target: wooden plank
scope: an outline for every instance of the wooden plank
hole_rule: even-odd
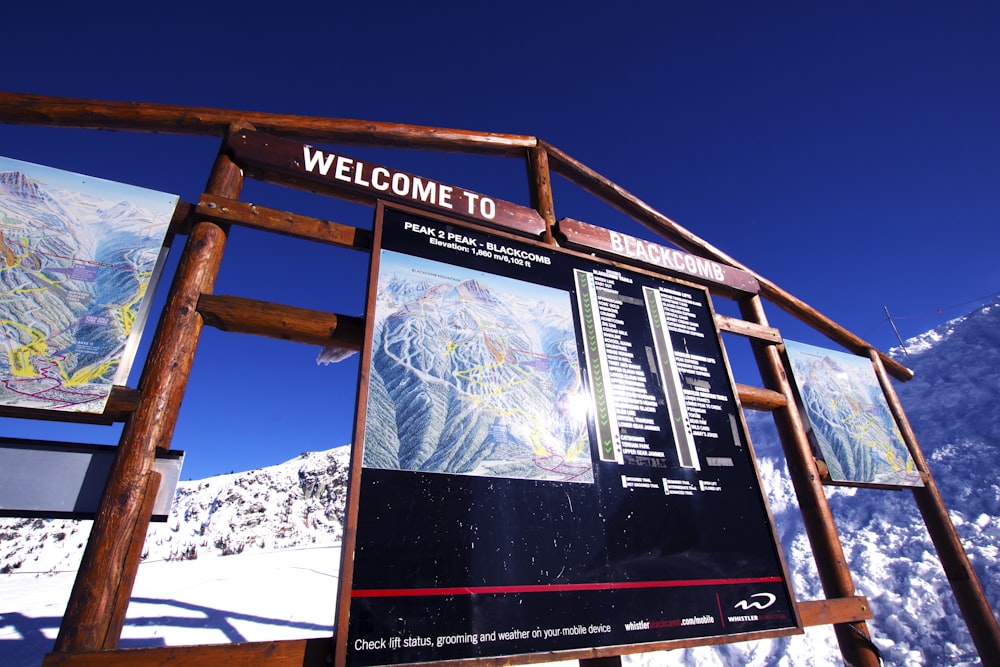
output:
[[[812,326],[830,338],[859,355],[866,356],[873,346],[760,275],[708,243],[608,179],[542,140],[538,144],[546,149],[552,169],[574,183],[663,236],[683,249],[702,257],[706,257],[752,274],[760,285],[760,294],[769,301],[798,319]],[[878,352],[888,371],[899,380],[906,381],[913,377],[912,371],[882,352]]]
[[[104,649],[117,648],[124,625],[134,583],[144,546],[144,539],[133,539],[126,554],[124,572],[121,582],[116,591],[110,613],[109,630],[105,639]],[[157,495],[162,478],[160,473],[154,470],[148,474],[144,492],[141,501],[141,510],[138,514],[132,534],[145,536],[156,504]]]
[[[806,601],[798,601],[798,607],[803,627],[810,627],[822,625],[832,625],[850,623],[872,619],[873,615],[866,596],[852,596],[854,597]]]
[[[675,249],[570,218],[563,218],[558,222],[557,231],[564,244],[572,248],[598,254],[615,259],[620,258],[653,268],[658,271],[702,284],[725,288],[730,295],[743,295],[755,294],[760,290],[757,281],[750,273],[706,258],[693,255]]]
[[[250,123],[259,130],[287,138],[350,145],[381,146],[414,149],[430,149],[445,152],[522,156],[524,149],[537,146],[537,139],[531,136],[431,127],[407,124],[280,114],[149,103],[110,101],[0,92],[0,122],[43,126],[122,130],[222,137],[234,122]]]
[[[314,345],[340,347],[347,350],[357,351],[361,349],[365,323],[359,318],[253,300],[240,297],[203,294],[199,298],[197,308],[206,324],[224,331],[256,335]]]
[[[787,405],[787,400],[784,395],[779,392],[767,389],[741,384],[736,384],[737,394],[743,408],[761,411],[772,411]]]
[[[123,421],[137,406],[141,397],[141,391],[124,386],[114,386],[105,407],[105,415],[110,416],[116,421]]]
[[[715,314],[716,325],[720,330],[765,342],[774,343],[781,343],[783,339],[778,329],[764,326],[748,321],[719,314]]]
[[[330,644],[330,638],[314,638],[310,639],[195,646],[162,647],[74,653],[49,653],[42,662],[43,667],[125,667],[130,666],[153,667],[203,667],[211,665],[223,665],[233,667],[327,667]]]
[[[371,234],[370,230],[348,226],[315,218],[282,211],[226,198],[203,194],[194,209],[199,217],[261,230],[342,247],[363,250],[371,250]]]
[[[248,169],[248,175],[270,181],[299,185],[310,184],[318,191],[350,194],[355,199],[372,203],[382,200],[415,207],[534,237],[541,235],[546,229],[545,222],[535,210],[430,179],[317,148],[310,145],[258,132],[244,131],[230,136],[229,148],[236,162]]]

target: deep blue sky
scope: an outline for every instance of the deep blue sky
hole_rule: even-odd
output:
[[[904,337],[922,332],[1000,292],[1000,230],[1000,4],[972,2],[562,3],[282,3],[263,9],[217,10],[202,5],[80,4],[66,8],[19,2],[3,10],[5,64],[0,90],[61,96],[164,103],[399,122],[538,136],[573,156],[883,350],[897,344],[883,308],[891,310]],[[349,441],[357,366],[317,367],[315,348],[205,331],[173,444],[189,452],[184,478],[256,467]],[[218,143],[213,139],[0,126],[0,154],[175,193],[191,202],[201,193]],[[358,315],[365,257],[235,229],[215,292]],[[521,161],[348,148],[345,152],[526,205],[527,194]],[[243,199],[361,226],[370,225],[369,209],[249,184]],[[555,213],[653,238],[622,216],[556,180]],[[117,428],[71,428],[2,420],[3,434],[116,443]],[[769,316],[788,338],[828,345],[771,307]],[[753,372],[737,362],[737,380],[759,384]]]

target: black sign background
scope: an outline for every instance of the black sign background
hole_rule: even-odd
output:
[[[447,660],[654,643],[694,637],[732,636],[750,632],[784,634],[797,631],[794,606],[721,350],[707,293],[697,287],[613,268],[598,261],[387,208],[375,227],[381,248],[565,290],[573,295],[581,372],[590,383],[573,270],[591,272],[624,297],[614,317],[634,351],[653,348],[648,315],[639,305],[644,288],[669,289],[684,307],[670,312],[686,323],[668,334],[674,349],[701,361],[681,369],[709,398],[688,405],[699,467],[682,467],[671,430],[634,429],[619,423],[619,432],[644,440],[646,450],[620,455],[620,462],[600,460],[597,426],[590,420],[594,483],[571,483],[366,468],[353,483],[360,484],[352,581],[341,584],[351,588],[347,654],[349,666]],[[465,245],[483,249],[487,242],[509,249],[486,258],[453,245],[431,244],[431,235],[404,226],[407,221],[431,230],[461,233]],[[654,422],[670,423],[657,376],[644,354],[635,354],[632,370],[645,376],[647,393],[658,397]],[[626,484],[625,477],[654,483]],[[371,276],[371,304],[378,276]]]

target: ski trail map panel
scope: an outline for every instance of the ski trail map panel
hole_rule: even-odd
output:
[[[364,366],[369,373],[363,423],[356,539],[348,603],[347,665],[374,665],[455,660],[618,646],[631,653],[670,640],[709,637],[735,642],[744,633],[790,634],[798,629],[794,605],[720,345],[707,293],[701,288],[628,271],[547,246],[532,245],[462,225],[386,208],[376,220],[377,271],[369,283],[375,314]]]
[[[831,483],[862,486],[909,487],[923,487],[922,479],[893,416],[870,360],[856,355],[797,342],[785,339],[784,344],[802,415],[810,426],[809,433],[813,448],[828,467]]]
[[[12,159],[0,157],[0,396],[0,406],[101,414],[113,385],[126,382],[165,253],[162,246],[178,200],[177,196]]]

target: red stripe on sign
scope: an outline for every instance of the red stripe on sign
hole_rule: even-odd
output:
[[[455,587],[403,589],[354,589],[351,594],[352,598],[377,597],[453,596],[458,595],[531,593],[612,590],[655,588],[674,588],[708,586],[772,583],[782,583],[781,577],[763,577],[757,578],[714,579],[671,581],[623,582],[576,584],[523,585],[503,586]]]

